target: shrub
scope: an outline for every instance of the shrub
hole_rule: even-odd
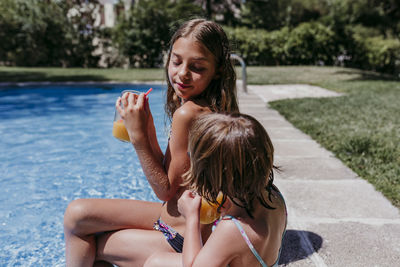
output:
[[[87,29],[88,22],[82,16],[73,24],[67,16],[67,12],[71,6],[66,0],[56,2],[50,1],[28,0],[0,0],[0,40],[0,64],[6,65],[29,66],[91,66],[97,64],[97,58],[92,56],[92,52],[95,48],[91,45],[95,31]]]
[[[371,69],[381,72],[387,73],[396,74],[400,72],[400,41],[397,39],[385,39],[382,37],[376,37],[372,38],[365,39],[366,43],[367,58]]]
[[[335,41],[335,36],[334,32],[322,24],[317,22],[308,22],[301,24],[292,30],[285,45],[285,50],[288,57],[286,64],[297,65],[321,65],[332,65],[335,61],[337,55],[337,51]]]
[[[352,33],[355,45],[359,48],[354,55],[358,59],[353,62],[360,68],[392,74],[398,74],[400,71],[400,40],[390,37],[386,37],[386,38],[374,29],[359,26],[353,28],[351,32]]]
[[[65,33],[63,26],[65,23],[60,15],[60,10],[57,6],[52,4],[46,6],[39,2],[34,0],[25,1],[17,0],[15,1],[9,0],[0,1],[0,38],[2,41],[0,45],[0,60],[5,64],[24,66],[49,65],[56,64],[56,58],[63,57],[62,53],[56,47],[58,44],[63,45],[65,42]],[[55,36],[52,40],[50,34],[59,33],[61,37]]]
[[[286,57],[284,49],[284,46],[287,40],[288,34],[288,28],[284,28],[278,31],[269,32],[261,29],[249,29],[244,27],[236,28],[225,27],[224,28],[233,47],[233,52],[240,54],[248,65],[277,65],[284,64]]]
[[[228,28],[228,27],[224,29],[231,40],[233,51],[240,54],[248,64],[267,64],[269,55],[267,55],[268,49],[265,41],[267,33],[265,30],[251,30],[244,27],[236,28]]]
[[[335,44],[335,37],[333,32],[325,26],[319,23],[304,23],[291,30],[287,27],[284,27],[279,30],[269,32],[265,30],[243,28],[225,28],[229,37],[234,45],[235,50],[244,58],[249,65],[278,65],[301,64],[333,64],[336,57],[337,51]]]

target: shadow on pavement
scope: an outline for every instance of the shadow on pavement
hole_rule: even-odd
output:
[[[321,248],[323,241],[322,237],[312,232],[307,231],[293,230],[287,230],[283,241],[281,254],[279,264],[285,265],[286,264],[304,259],[306,258],[315,251],[316,252]],[[312,249],[304,245],[304,241],[300,238],[303,236],[308,237],[309,240],[312,246]]]

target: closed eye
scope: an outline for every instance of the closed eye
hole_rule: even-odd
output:
[[[190,69],[195,72],[202,72],[206,70],[206,68],[202,66],[199,66],[193,65],[189,67],[191,68]]]
[[[179,65],[182,61],[180,56],[174,53],[173,52],[170,60],[174,66],[175,66]]]

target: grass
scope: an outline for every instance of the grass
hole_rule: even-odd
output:
[[[289,121],[333,153],[361,177],[367,180],[386,196],[394,205],[400,208],[400,82],[396,79],[371,72],[365,72],[358,70],[338,68],[316,67],[281,67],[277,68],[249,68],[249,82],[261,84],[272,83],[306,83],[345,93],[343,97],[331,98],[310,98],[275,101],[269,104],[285,116]]]
[[[123,82],[140,81],[145,81],[164,80],[164,73],[163,69],[98,69],[66,68],[31,68],[9,67],[0,67],[0,82],[20,82],[43,81],[59,82],[74,81],[96,81],[100,82],[113,81]]]
[[[397,79],[372,72],[336,67],[310,67],[298,66],[294,67],[247,67],[248,84],[293,84],[298,83],[315,85],[346,94],[342,97],[317,99],[313,98],[282,100],[270,103],[272,107],[276,109],[297,127],[333,153],[361,177],[367,180],[386,196],[394,205],[400,208],[400,83]],[[114,81],[127,82],[136,80],[145,81],[164,80],[163,69],[73,69],[51,68],[18,68],[0,67],[0,82],[47,81]],[[239,68],[237,72],[240,78],[241,71]]]

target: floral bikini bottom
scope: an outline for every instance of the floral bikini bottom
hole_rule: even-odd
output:
[[[165,237],[167,241],[176,252],[181,253],[182,253],[183,247],[184,238],[176,231],[171,227],[165,223],[160,218],[153,224],[153,229],[162,232]]]

